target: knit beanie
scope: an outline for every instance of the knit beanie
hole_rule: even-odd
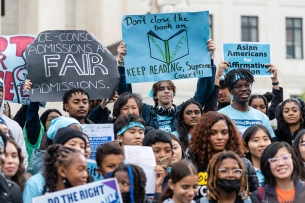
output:
[[[78,130],[74,128],[69,127],[65,127],[60,129],[59,129],[54,137],[53,142],[55,144],[60,144],[64,145],[68,140],[75,138],[79,138],[83,140],[86,145],[86,140],[83,132],[81,132]]]

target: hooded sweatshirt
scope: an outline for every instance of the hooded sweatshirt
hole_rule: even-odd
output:
[[[28,162],[28,155],[26,149],[25,141],[23,136],[23,132],[21,128],[17,122],[11,119],[3,114],[3,110],[5,94],[5,88],[3,80],[0,77],[0,83],[2,83],[3,89],[3,95],[2,102],[0,108],[0,117],[2,117],[5,121],[7,125],[8,129],[10,129],[12,133],[12,135],[15,141],[21,149],[22,150],[22,154],[24,158],[24,163],[25,168],[27,168]]]

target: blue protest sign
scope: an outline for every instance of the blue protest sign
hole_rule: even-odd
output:
[[[96,155],[96,150],[99,145],[109,142],[111,142],[115,139],[114,138],[113,124],[82,124],[82,126],[85,126],[83,130],[84,133],[88,135],[91,148],[92,151],[91,154],[90,158],[95,160]]]
[[[116,178],[107,179],[87,184],[79,186],[73,187],[55,192],[49,193],[32,199],[32,203],[65,203],[70,202],[87,203],[100,202],[123,203],[121,196],[120,189]]]
[[[265,71],[270,67],[267,67],[263,64],[271,63],[270,50],[270,44],[257,43],[249,42],[242,42],[238,43],[223,43],[223,59],[230,63],[229,71],[233,69],[242,68],[249,69],[254,76],[271,76],[271,73]]]
[[[98,175],[100,174],[95,170],[98,168],[96,161],[91,159],[87,159],[87,163],[88,173],[90,175],[94,178],[94,181],[102,180],[104,179],[102,175]]]
[[[191,12],[169,13],[158,14],[136,15],[127,15],[122,17],[122,24],[123,40],[126,45],[127,53],[124,58],[125,64],[126,83],[132,83],[165,80],[206,77],[211,77],[210,56],[207,46],[207,42],[209,35],[209,11],[202,12]]]

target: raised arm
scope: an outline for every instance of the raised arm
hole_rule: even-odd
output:
[[[228,70],[229,63],[225,61],[221,61],[218,66],[217,69],[215,76],[214,88],[212,93],[205,105],[204,108],[204,112],[213,111],[217,111],[217,104],[219,92],[220,87],[219,85],[220,79],[224,74],[224,69]]]
[[[214,59],[214,52],[216,48],[216,46],[213,40],[211,39],[210,38],[207,42],[207,47],[210,52],[211,62],[211,67],[212,75],[211,77],[207,77],[199,78],[197,84],[197,86],[195,94],[193,98],[191,98],[199,103],[203,106],[205,106],[212,93],[214,88],[215,80],[216,67],[214,64],[213,57]]]
[[[270,120],[273,120],[275,117],[275,113],[277,105],[283,102],[283,88],[279,86],[279,81],[277,77],[278,70],[277,70],[276,66],[275,66],[271,64],[266,64],[264,65],[270,68],[267,71],[267,72],[271,72],[273,75],[273,77],[271,77],[272,85],[273,86],[272,91],[274,97],[273,98],[271,102],[271,104],[268,110],[268,116]]]
[[[118,61],[118,68],[120,76],[120,81],[116,91],[119,95],[125,92],[132,92],[132,85],[130,84],[126,84],[125,66],[124,63],[124,57],[126,54],[127,53],[126,48],[126,44],[123,42],[122,41],[117,49],[119,58]]]

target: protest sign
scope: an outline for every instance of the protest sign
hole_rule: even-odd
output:
[[[127,53],[124,58],[125,67],[126,83],[132,83],[165,80],[206,77],[212,76],[211,69],[210,55],[207,47],[207,42],[209,35],[209,11],[202,12],[191,12],[169,13],[158,14],[136,15],[127,15],[122,17],[122,26],[123,40],[126,45]]]
[[[96,38],[89,32],[81,30],[77,31],[73,30],[54,30],[41,32],[30,46],[26,50],[26,60],[28,68],[29,77],[32,81],[32,88],[30,92],[31,101],[62,101],[63,94],[68,90],[74,88],[81,88],[88,92],[91,100],[107,98],[111,98],[115,89],[119,82],[119,76],[116,59],[108,50],[108,49],[98,42]]]
[[[98,175],[100,174],[95,170],[98,168],[96,161],[91,159],[87,159],[88,175],[91,175],[94,179],[94,181],[102,180],[104,179],[102,175]]]
[[[91,159],[95,159],[96,150],[99,145],[109,142],[111,142],[115,139],[114,138],[113,124],[82,124],[82,126],[84,126],[83,132],[88,135],[90,144],[91,146],[92,152],[90,157]]]
[[[242,68],[249,69],[254,76],[261,76],[259,77],[265,76],[270,77],[271,73],[265,71],[270,67],[267,67],[263,64],[271,63],[270,54],[270,44],[259,43],[247,42],[242,42],[238,43],[223,43],[223,59],[231,64],[228,68],[228,72],[233,69]]]
[[[3,79],[5,87],[4,93],[6,101],[11,101],[17,103],[27,104],[30,102],[28,93],[24,91],[23,87],[27,76],[28,72],[26,68],[26,63],[24,55],[24,52],[28,45],[32,43],[36,36],[28,35],[13,35],[11,36],[0,36],[0,66],[1,68],[0,73],[0,77]]]
[[[131,146],[125,145],[124,147],[125,159],[125,163],[128,164],[132,164],[137,165],[141,167],[145,173],[147,180],[147,182],[145,190],[146,190],[146,194],[151,194],[155,193],[155,189],[156,177],[155,173],[154,168],[156,165],[155,157],[151,147],[143,146]]]
[[[68,203],[72,202],[85,203],[92,203],[96,202],[105,203],[123,203],[121,196],[120,190],[116,178],[107,179],[91,183],[79,186],[73,187],[55,192],[49,193],[32,199],[32,203]]]

